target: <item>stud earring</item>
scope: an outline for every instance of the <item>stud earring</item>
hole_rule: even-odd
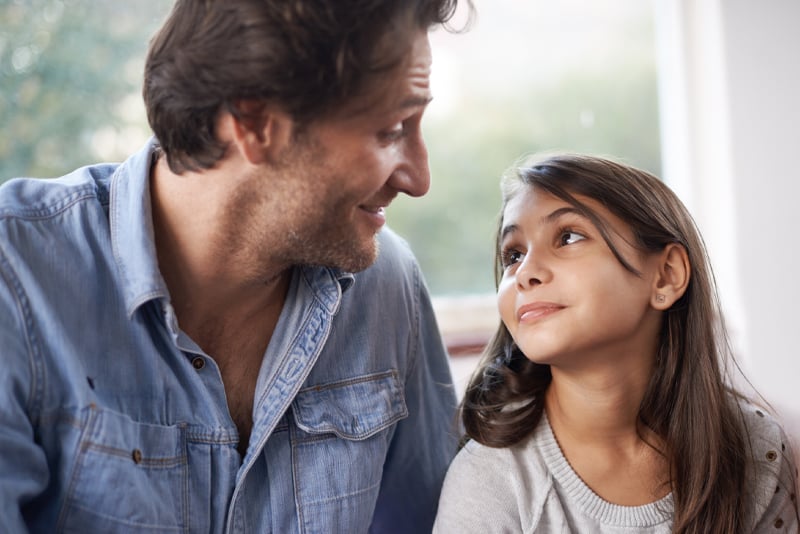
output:
[[[664,303],[666,299],[665,295],[661,294],[657,294],[656,297],[656,301],[659,303]]]

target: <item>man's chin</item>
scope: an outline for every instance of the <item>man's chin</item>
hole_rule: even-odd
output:
[[[366,244],[359,251],[353,250],[353,254],[342,262],[342,266],[338,267],[342,270],[353,273],[362,271],[374,264],[377,259],[379,252],[379,245],[376,237],[371,240],[368,247]]]
[[[324,260],[313,263],[323,266],[338,269],[342,271],[354,273],[362,271],[374,264],[377,259],[379,252],[379,248],[377,236],[368,241],[353,243],[341,244],[332,248],[332,254]]]

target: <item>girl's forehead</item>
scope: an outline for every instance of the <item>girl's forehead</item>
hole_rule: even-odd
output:
[[[510,233],[532,231],[551,223],[566,211],[576,212],[575,207],[568,202],[542,189],[529,186],[523,186],[508,198],[503,209],[501,235],[504,237]]]
[[[531,185],[522,185],[510,195],[505,205],[505,210],[511,209],[514,210],[532,210],[540,208],[543,205],[555,203],[566,203],[566,202],[545,190]]]
[[[504,218],[512,217],[517,218],[536,214],[540,216],[552,211],[565,207],[575,207],[573,204],[541,188],[528,185],[523,185],[508,198],[503,210],[503,214]],[[592,200],[575,194],[576,200],[582,204],[593,209],[594,208],[585,201]]]
[[[537,226],[557,221],[555,215],[567,213],[583,218],[594,227],[599,223],[612,233],[623,237],[628,241],[632,236],[633,230],[629,224],[617,216],[599,201],[585,195],[568,192],[578,205],[561,198],[539,187],[528,185],[521,185],[508,199],[503,210],[503,226],[514,225],[532,225]]]

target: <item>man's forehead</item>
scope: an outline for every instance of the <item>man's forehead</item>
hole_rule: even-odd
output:
[[[387,72],[375,75],[365,83],[364,87],[360,93],[351,98],[349,102],[343,106],[343,112],[354,115],[360,115],[372,113],[383,113],[400,112],[406,109],[427,106],[432,99],[430,83],[431,65],[432,61],[426,33],[422,33],[416,39],[403,60],[395,67]]]

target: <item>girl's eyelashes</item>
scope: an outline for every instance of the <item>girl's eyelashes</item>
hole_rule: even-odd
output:
[[[585,240],[587,237],[583,234],[579,232],[573,230],[570,228],[566,227],[558,230],[557,234],[558,236],[558,246],[562,247],[573,244],[580,241]]]
[[[523,253],[515,249],[511,248],[504,248],[501,252],[501,260],[503,268],[507,268],[514,264],[520,262],[523,256]]]
[[[561,227],[555,233],[554,244],[556,249],[575,244],[588,238],[587,236],[580,232],[574,230],[568,227]],[[524,259],[525,253],[519,249],[518,245],[510,244],[504,246],[501,250],[500,256],[502,267],[505,269],[515,264],[520,262]]]

